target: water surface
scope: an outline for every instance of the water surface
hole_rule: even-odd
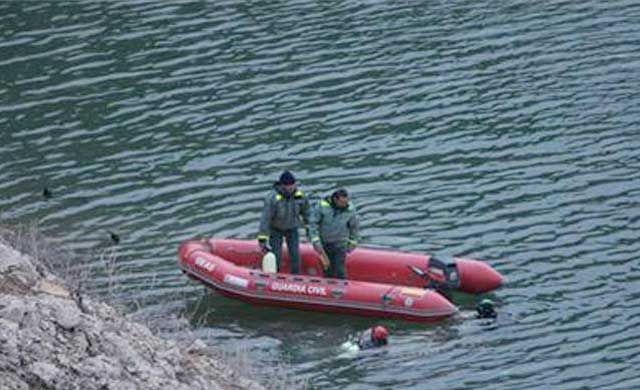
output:
[[[0,213],[2,223],[37,221],[45,232],[80,252],[109,245],[109,231],[118,233],[119,298],[167,335],[181,338],[193,331],[222,350],[246,349],[265,379],[277,366],[314,388],[553,389],[631,389],[640,387],[638,333],[639,324],[640,140],[640,7],[635,1],[587,2],[372,2],[326,2],[4,1],[0,3]],[[458,319],[431,326],[383,321],[393,332],[389,347],[351,356],[339,348],[349,337],[374,324],[368,319],[253,307],[208,293],[182,276],[175,265],[178,243],[195,236],[255,238],[262,198],[283,169],[293,170],[306,192],[322,197],[338,186],[348,187],[360,212],[365,243],[420,252],[462,255],[484,259],[506,276],[509,283],[492,295],[508,320],[494,324]],[[476,297],[457,297],[464,313],[473,309]],[[192,331],[174,325],[174,317],[190,319]],[[103,279],[97,277],[94,289],[106,289]],[[41,195],[45,186],[53,193],[49,200]]]

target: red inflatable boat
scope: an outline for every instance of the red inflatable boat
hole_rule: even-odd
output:
[[[498,288],[502,283],[502,276],[485,263],[475,260],[454,258],[445,260],[419,254],[367,248],[359,248],[348,255],[346,265],[348,281],[323,277],[322,266],[318,255],[309,244],[302,244],[300,248],[302,261],[301,268],[303,275],[294,275],[284,272],[288,270],[290,261],[287,251],[283,248],[283,270],[278,273],[266,273],[260,268],[263,255],[255,240],[204,239],[184,242],[179,249],[179,267],[190,277],[227,296],[255,304],[280,306],[301,309],[428,322],[440,320],[457,312],[456,307],[435,289],[455,289],[469,293],[483,293]]]

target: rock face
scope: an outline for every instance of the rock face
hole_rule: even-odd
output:
[[[262,389],[257,383],[241,377],[229,367],[206,352],[206,345],[200,341],[193,342],[191,346],[181,348],[174,341],[157,338],[145,326],[130,321],[112,307],[69,291],[61,280],[46,271],[31,258],[18,252],[0,240],[0,389],[102,389],[126,390],[155,389],[185,390],[202,389]]]

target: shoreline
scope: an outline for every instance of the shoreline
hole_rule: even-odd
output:
[[[4,228],[0,235],[0,369],[3,373],[0,383],[2,389],[28,389],[32,388],[55,389],[143,389],[169,388],[173,390],[210,389],[265,389],[259,383],[241,375],[226,362],[212,355],[203,341],[196,339],[184,347],[174,340],[167,340],[153,334],[147,326],[133,321],[113,307],[83,293],[69,284],[67,280],[55,275],[43,261],[17,250],[5,237],[13,232]]]

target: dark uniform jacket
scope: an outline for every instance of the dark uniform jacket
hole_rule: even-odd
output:
[[[268,239],[272,229],[276,229],[282,231],[299,228],[303,224],[308,224],[310,217],[310,204],[308,199],[304,192],[298,189],[292,194],[286,194],[278,183],[275,183],[273,188],[265,198],[260,223],[258,238]]]
[[[359,237],[359,224],[355,206],[350,202],[347,208],[342,209],[337,207],[331,200],[331,198],[327,198],[322,200],[318,206],[312,211],[310,225],[310,234],[312,242],[322,241],[323,243],[340,244],[353,248],[357,245]]]

